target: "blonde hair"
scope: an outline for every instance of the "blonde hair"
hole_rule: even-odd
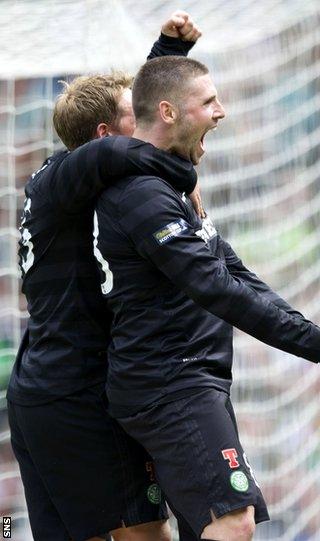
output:
[[[99,123],[105,123],[110,125],[116,121],[118,110],[118,102],[124,89],[132,87],[133,78],[129,75],[122,72],[112,72],[112,75],[83,76],[75,78],[71,83],[60,81],[64,86],[63,91],[58,97],[53,112],[53,124],[58,135],[69,150],[72,150],[94,138],[97,127]]]

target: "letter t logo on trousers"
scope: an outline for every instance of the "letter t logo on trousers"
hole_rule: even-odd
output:
[[[230,449],[226,449],[221,451],[224,459],[229,461],[229,467],[232,469],[239,467],[239,463],[236,459],[238,456],[236,449],[232,448]]]

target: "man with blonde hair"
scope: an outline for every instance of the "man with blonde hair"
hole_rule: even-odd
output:
[[[27,183],[19,252],[23,283],[22,288],[27,298],[30,317],[17,357],[8,389],[8,407],[12,446],[20,467],[34,541],[95,541],[113,536],[114,541],[169,541],[170,536],[164,499],[155,478],[152,458],[108,416],[104,397],[110,317],[101,295],[92,244],[93,209],[96,196],[105,187],[123,174],[143,173],[144,167],[152,173],[156,171],[178,188],[190,192],[195,188],[196,176],[190,161],[173,156],[171,163],[162,165],[162,153],[151,147],[145,161],[138,142],[125,137],[105,137],[114,134],[133,134],[134,118],[129,103],[131,78],[122,73],[108,76],[81,77],[66,85],[54,109],[54,123],[58,133],[68,149],[48,159]],[[175,12],[162,28],[162,35],[151,51],[151,56],[170,53],[186,54],[201,33],[186,12]]]
[[[53,116],[53,122],[57,132],[69,150],[73,150],[94,138],[106,135],[106,131],[101,128],[102,119],[108,127],[108,134],[118,134],[131,136],[135,126],[135,122],[131,104],[131,89],[134,78],[127,73],[114,71],[111,75],[79,76],[70,83],[61,81],[64,86],[63,92],[58,98],[55,105]]]

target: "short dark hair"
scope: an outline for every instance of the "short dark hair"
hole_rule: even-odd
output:
[[[154,121],[158,103],[163,100],[171,101],[178,100],[182,98],[191,79],[202,75],[206,75],[209,71],[205,65],[196,60],[183,57],[171,56],[167,56],[153,59],[145,63],[140,69],[134,80],[132,98],[133,109],[137,122],[150,123]]]

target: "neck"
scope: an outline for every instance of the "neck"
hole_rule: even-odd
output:
[[[166,133],[156,125],[152,125],[148,126],[137,126],[133,134],[133,137],[149,143],[160,149],[169,151],[172,147],[172,139],[170,135]]]

